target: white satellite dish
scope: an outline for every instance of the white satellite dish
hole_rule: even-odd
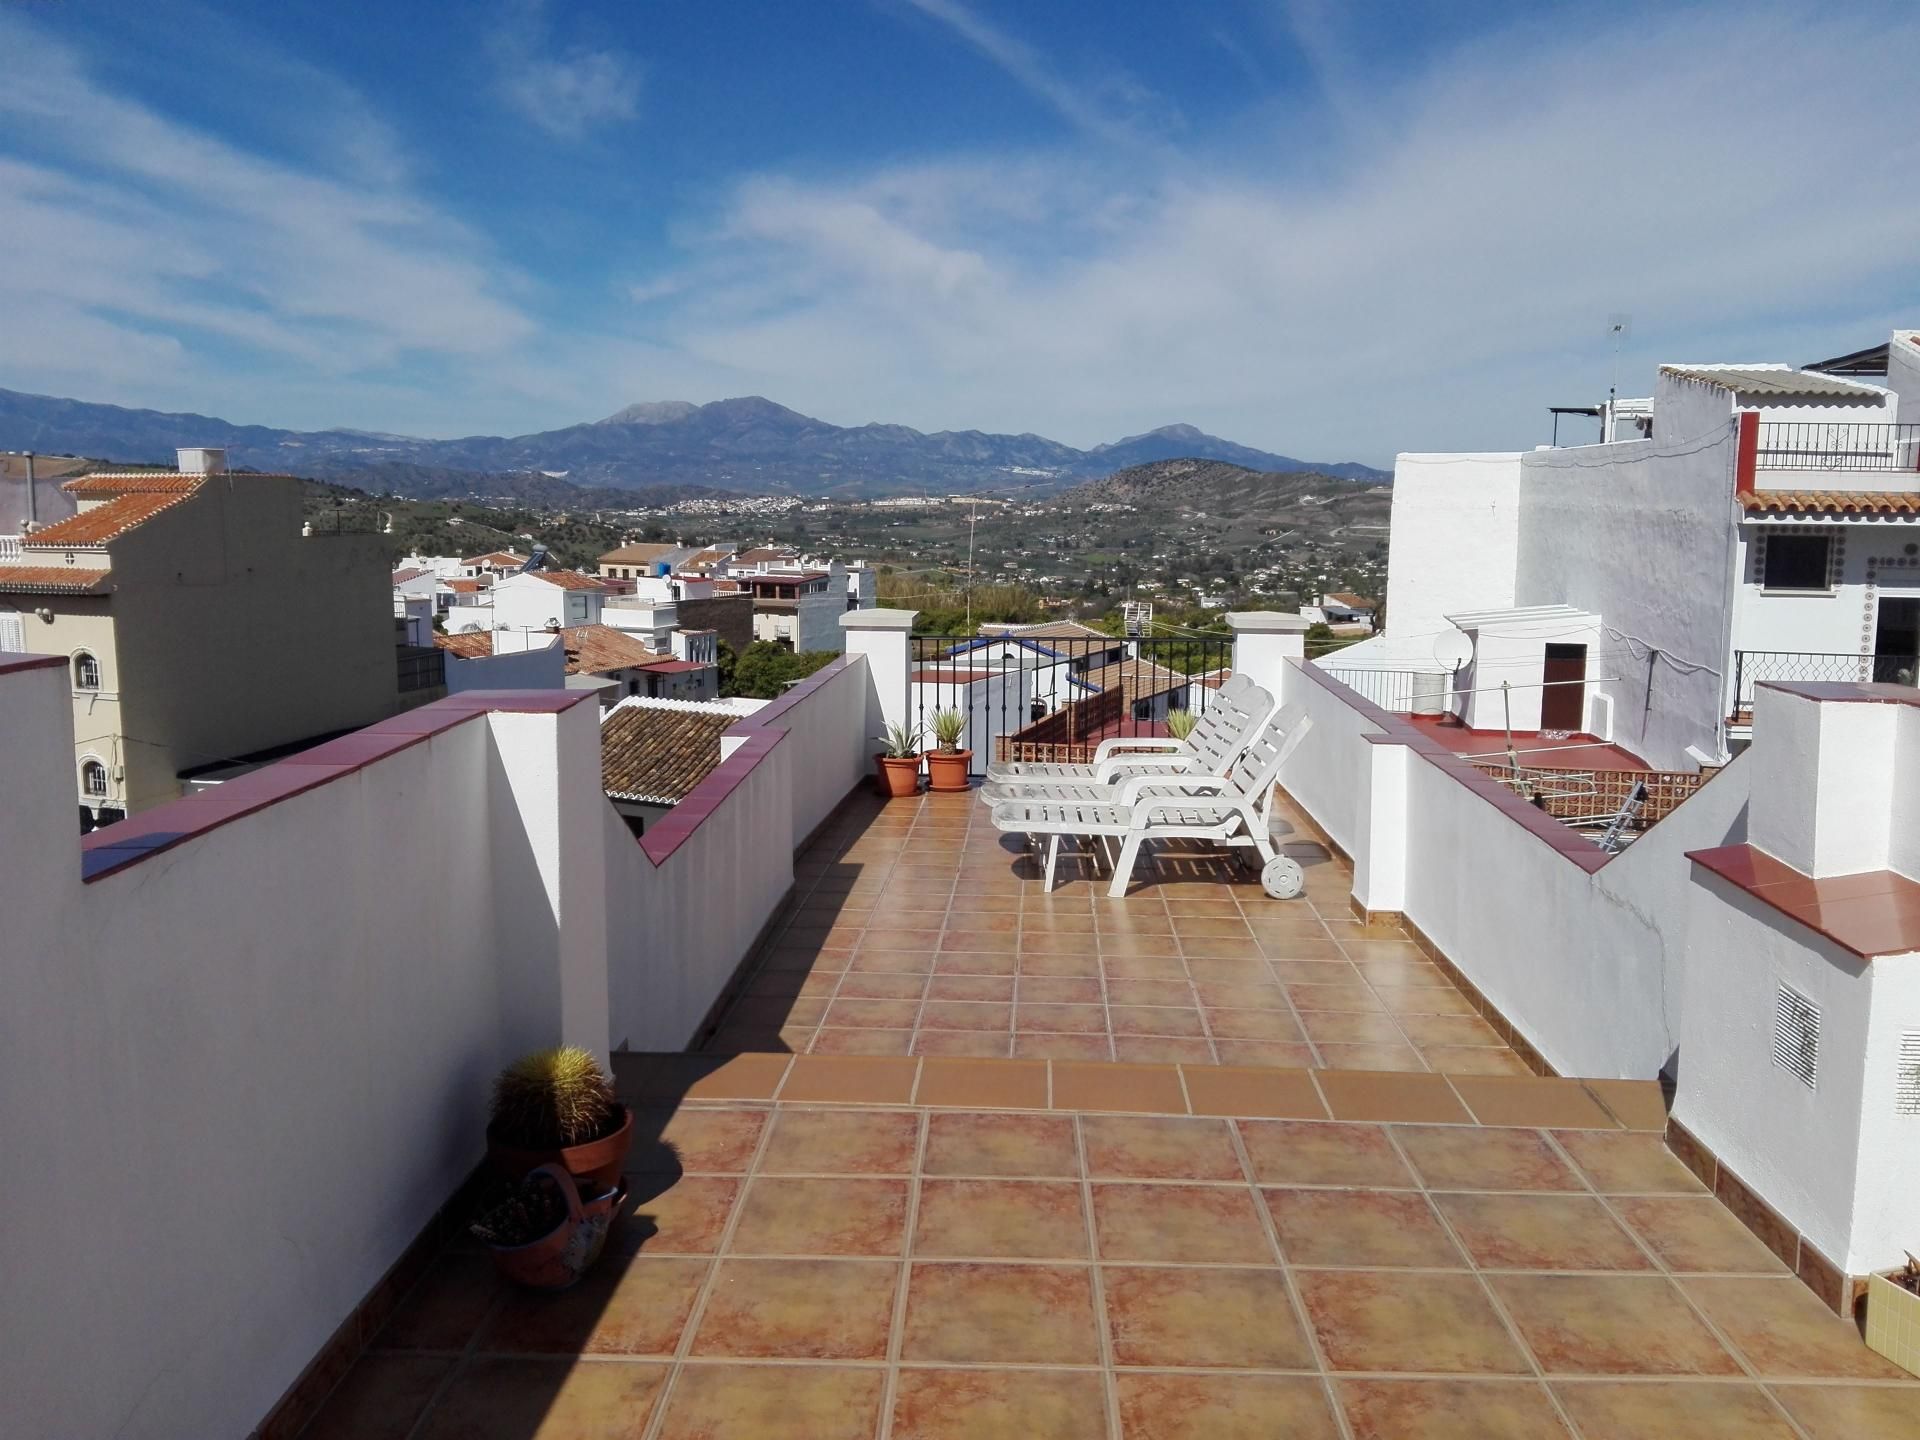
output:
[[[1450,672],[1459,670],[1471,660],[1473,655],[1473,645],[1465,633],[1457,629],[1451,629],[1435,635],[1432,646],[1433,656],[1437,663]]]

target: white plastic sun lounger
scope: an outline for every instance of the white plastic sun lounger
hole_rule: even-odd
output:
[[[1268,834],[1271,799],[1281,768],[1313,726],[1304,714],[1284,728],[1277,716],[1265,726],[1242,758],[1225,776],[1136,777],[1120,782],[1110,798],[1080,801],[1009,800],[992,807],[993,821],[999,830],[1049,836],[1044,888],[1051,892],[1061,837],[1082,836],[1120,842],[1108,895],[1123,898],[1141,846],[1152,840],[1199,839],[1254,849],[1262,862],[1262,884],[1275,898],[1290,898],[1300,893],[1305,880],[1296,861],[1275,852]],[[1178,789],[1178,794],[1150,794],[1154,789]]]
[[[989,767],[980,798],[989,805],[1017,797],[1039,784],[1105,784],[1127,775],[1224,774],[1238,760],[1273,710],[1274,698],[1244,675],[1236,674],[1223,683],[1185,742],[1159,737],[1133,737],[1105,740],[1096,748],[1094,762],[1088,765],[1035,762],[997,762]]]

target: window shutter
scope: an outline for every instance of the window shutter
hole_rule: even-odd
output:
[[[1816,1085],[1819,1033],[1819,1012],[1809,998],[1783,983],[1778,989],[1773,1029],[1773,1050],[1775,1062],[1792,1073],[1810,1088]]]

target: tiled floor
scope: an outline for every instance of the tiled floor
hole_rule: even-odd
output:
[[[1018,839],[1000,835],[975,797],[925,795],[910,801],[852,800],[797,864],[795,903],[765,947],[759,966],[704,1048],[721,1051],[1014,1057],[1526,1074],[1527,1067],[1452,983],[1397,930],[1357,925],[1350,912],[1351,871],[1279,812],[1278,837],[1308,870],[1307,894],[1293,902],[1268,899],[1253,878],[1219,853],[1165,853],[1141,862],[1132,892],[1115,902],[1084,859],[1065,857],[1051,895]]]
[[[1920,1438],[1920,1388],[1878,1359],[1712,1199],[1662,1145],[1655,1087],[1412,1075],[804,1056],[622,1057],[618,1079],[644,1123],[629,1164],[633,1201],[599,1269],[571,1293],[542,1297],[503,1290],[481,1254],[447,1253],[396,1313],[308,1431],[309,1440],[767,1440],[939,1440],[978,1436],[1036,1440],[1480,1440]]]

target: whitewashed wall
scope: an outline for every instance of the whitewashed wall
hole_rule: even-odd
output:
[[[1432,664],[1432,636],[1451,627],[1445,617],[1450,612],[1485,610],[1513,606],[1520,530],[1521,455],[1517,451],[1449,454],[1411,453],[1396,456],[1391,510],[1392,554],[1388,575],[1386,632],[1346,651],[1401,656]]]
[[[1905,547],[1920,542],[1920,520],[1906,519],[1824,526],[1742,524],[1735,611],[1733,648],[1741,650],[1803,652],[1820,655],[1865,655],[1873,653],[1878,599],[1920,596],[1920,569],[1906,560]],[[1843,547],[1837,582],[1829,595],[1764,591],[1759,559],[1762,534],[1824,533],[1838,538]],[[1871,677],[1870,666],[1865,675],[1816,667],[1797,675],[1788,671],[1761,671],[1765,678],[1840,680]],[[1874,580],[1869,587],[1868,570],[1873,561],[1902,563],[1874,565]],[[1904,484],[1911,489],[1916,477],[1908,473]]]
[[[0,785],[9,797],[0,831],[0,873],[7,876],[6,936],[0,951],[0,1136],[13,1160],[0,1170],[6,1284],[0,1294],[0,1428],[18,1436],[240,1436],[251,1430],[482,1155],[485,1098],[494,1069],[521,1049],[568,1039],[605,1047],[605,971],[594,1004],[592,913],[604,914],[604,868],[563,854],[567,833],[600,797],[591,705],[557,715],[480,718],[83,886],[68,783],[68,702],[63,669],[0,676]],[[562,1016],[598,1011],[598,1029],[567,1030]]]
[[[542,648],[465,659],[449,652],[445,665],[448,694],[481,689],[564,689],[566,676],[564,647],[555,640]]]

